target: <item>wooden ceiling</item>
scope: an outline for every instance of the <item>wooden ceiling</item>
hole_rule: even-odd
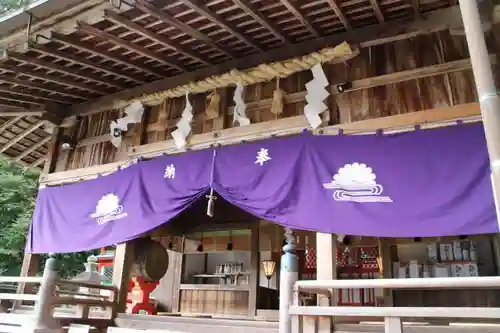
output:
[[[25,165],[43,166],[49,134],[40,127],[40,112],[50,113],[54,117],[64,117],[71,106],[147,83],[200,69],[255,54],[305,41],[402,18],[415,18],[424,13],[456,4],[456,0],[225,0],[193,0],[159,1],[135,0],[134,4],[121,0],[121,9],[110,5],[103,12],[102,21],[90,23],[80,20],[69,34],[53,31],[45,35],[33,33],[24,51],[5,51],[0,62],[0,116],[0,151]]]

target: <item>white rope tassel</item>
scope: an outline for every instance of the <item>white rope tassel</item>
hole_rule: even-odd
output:
[[[311,71],[313,75],[313,79],[309,82],[306,85],[307,94],[306,97],[307,104],[304,109],[304,113],[306,118],[313,129],[317,128],[321,125],[322,121],[320,114],[327,110],[328,108],[324,101],[329,95],[329,91],[325,89],[329,84],[320,62],[318,64],[312,67]]]
[[[181,116],[181,118],[176,125],[177,129],[171,133],[175,144],[178,149],[182,149],[186,147],[187,143],[187,138],[191,132],[192,128],[191,127],[191,123],[193,119],[192,106],[189,100],[189,93],[186,93],[186,104]]]
[[[234,94],[233,100],[235,103],[233,115],[233,123],[238,122],[239,126],[245,126],[250,124],[250,120],[246,115],[246,105],[243,99],[243,93],[244,89],[243,85],[239,84],[237,84]]]

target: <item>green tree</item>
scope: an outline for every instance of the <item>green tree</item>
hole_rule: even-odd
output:
[[[3,14],[12,10],[15,10],[23,7],[35,1],[36,0],[0,0],[0,14]]]
[[[12,276],[19,275],[25,248],[26,237],[33,213],[38,186],[38,180],[39,174],[33,171],[24,169],[12,164],[6,159],[2,157],[0,161],[0,270],[0,274]],[[83,264],[92,252],[81,252],[83,253],[65,254],[58,255],[59,268],[61,276],[68,277],[74,276],[78,272],[83,270]],[[43,264],[39,266],[41,271],[43,268]]]

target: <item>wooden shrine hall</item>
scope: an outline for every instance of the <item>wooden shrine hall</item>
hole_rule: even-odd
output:
[[[133,216],[117,200],[111,215],[102,213],[96,201],[84,217],[108,228],[77,249],[67,239],[57,252],[48,244],[63,236],[62,229],[31,227],[12,315],[30,313],[35,296],[21,298],[32,291],[28,282],[36,274],[43,253],[103,249],[101,273],[109,277],[108,295],[116,292],[114,300],[98,295],[112,308],[110,320],[102,321],[98,304],[73,321],[90,325],[104,333],[126,328],[139,330],[160,329],[187,333],[203,331],[211,332],[380,332],[469,331],[472,323],[499,325],[500,241],[497,229],[478,232],[399,237],[321,231],[310,226],[315,221],[303,221],[302,227],[283,226],[263,217],[273,206],[257,214],[249,206],[235,204],[236,199],[251,201],[252,192],[238,197],[215,178],[230,177],[244,171],[225,169],[214,161],[229,149],[267,140],[292,138],[300,135],[357,137],[423,131],[483,123],[492,175],[491,215],[500,183],[500,138],[497,87],[500,46],[500,15],[496,0],[105,0],[38,0],[0,19],[0,152],[23,167],[40,171],[40,193],[131,174],[127,179],[147,181],[148,173],[142,165],[153,165],[155,160],[214,152],[202,167],[210,172],[209,187],[203,187],[193,200],[147,230],[137,229],[133,236],[111,238],[113,225]],[[178,178],[183,170],[169,163],[162,171],[162,181]],[[275,159],[262,153],[253,166]],[[50,218],[35,209],[34,221]],[[70,206],[75,199],[84,205],[84,196],[58,204]],[[58,309],[53,316],[67,316],[67,310]],[[84,238],[75,225],[74,238]],[[180,194],[175,199],[186,202],[186,195]],[[491,329],[477,326],[474,332]],[[199,175],[193,170],[191,180]]]

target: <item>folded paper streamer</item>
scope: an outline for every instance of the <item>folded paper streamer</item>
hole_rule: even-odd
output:
[[[243,96],[244,86],[240,84],[237,84],[236,88],[234,93],[233,100],[235,103],[233,115],[233,123],[238,122],[239,126],[245,126],[250,124],[250,120],[246,115],[246,105],[243,99]]]
[[[304,113],[307,120],[313,129],[317,128],[321,125],[322,121],[320,114],[327,110],[327,106],[323,101],[329,96],[329,92],[325,89],[329,84],[325,74],[322,68],[321,62],[318,64],[312,67],[311,71],[313,75],[313,79],[306,84],[306,88],[307,92],[306,99],[307,103],[304,109]]]
[[[191,123],[193,119],[192,106],[189,100],[189,93],[186,93],[186,104],[180,119],[176,125],[177,129],[171,133],[175,144],[178,149],[186,148],[187,143],[187,138],[191,132],[192,128],[191,127]]]
[[[127,131],[129,124],[140,123],[144,112],[144,106],[140,101],[136,101],[125,108],[124,113],[126,114],[125,117],[120,118],[115,121],[111,121],[110,126],[111,142],[116,148],[120,147],[122,140],[122,136],[123,132]]]

